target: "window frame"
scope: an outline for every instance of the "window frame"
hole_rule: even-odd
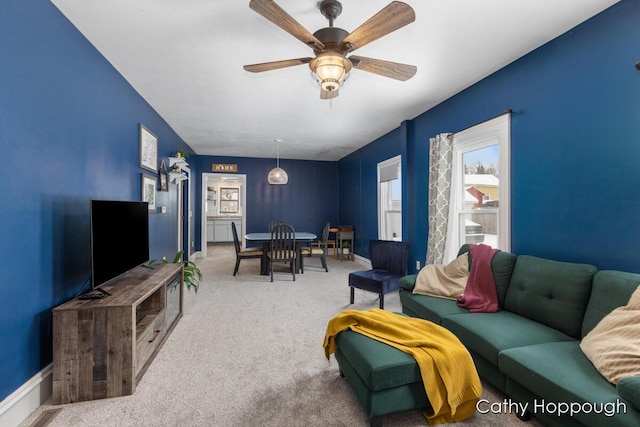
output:
[[[377,211],[378,233],[378,238],[381,239],[391,240],[391,236],[386,236],[386,232],[384,231],[385,219],[383,219],[382,193],[381,170],[391,166],[398,166],[398,179],[400,179],[401,193],[402,191],[402,182],[401,178],[402,170],[402,155],[398,155],[383,161],[382,161],[377,164]],[[402,229],[404,225],[401,220],[400,228],[401,227],[400,241],[402,238]],[[390,187],[389,193],[391,196],[392,192]],[[402,219],[402,210],[400,210],[400,214]],[[390,182],[389,180],[384,182]]]
[[[454,134],[453,139],[453,157],[451,187],[451,200],[445,261],[449,262],[455,258],[464,238],[464,228],[463,223],[460,219],[462,215],[473,212],[469,209],[464,209],[464,154],[473,151],[497,144],[499,148],[498,153],[499,183],[499,206],[493,209],[487,208],[485,213],[497,212],[498,218],[498,248],[504,251],[510,251],[511,243],[510,175],[510,114],[505,114]]]

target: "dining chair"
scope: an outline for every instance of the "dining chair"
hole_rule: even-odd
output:
[[[301,270],[304,271],[304,257],[319,257],[324,268],[327,273],[328,271],[327,263],[326,259],[328,248],[328,244],[327,244],[329,233],[330,225],[328,221],[324,227],[321,238],[317,241],[310,244],[310,246],[300,248],[300,262]]]
[[[278,220],[272,220],[274,221],[270,221],[268,225],[268,231],[271,232],[276,225],[283,223],[282,221]]]
[[[273,264],[280,262],[290,264],[290,270],[295,281],[296,246],[295,237],[295,231],[292,225],[284,223],[278,223],[271,231],[271,237],[270,246],[267,255],[269,262],[269,267],[271,279],[273,283]]]
[[[236,261],[233,276],[237,274],[241,259],[262,258],[263,254],[263,248],[250,248],[242,249],[240,243],[236,227],[235,222],[231,222],[234,243],[236,254]]]

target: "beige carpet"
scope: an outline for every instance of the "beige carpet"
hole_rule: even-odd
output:
[[[329,273],[324,272],[317,259],[308,260],[305,274],[297,275],[294,283],[289,273],[277,273],[273,283],[258,274],[258,260],[243,260],[237,277],[232,276],[235,257],[231,246],[211,247],[208,259],[197,261],[205,276],[199,294],[187,293],[184,315],[131,396],[58,406],[44,405],[20,425],[26,427],[35,422],[43,411],[54,408],[63,408],[48,426],[181,426],[367,426],[368,422],[345,380],[339,376],[337,363],[333,357],[329,363],[324,357],[322,343],[328,320],[345,308],[368,309],[378,307],[377,295],[356,291],[356,305],[349,305],[348,272],[364,268],[358,262],[329,260]],[[537,421],[523,423],[513,414],[476,414],[461,424],[471,426],[540,426]],[[384,418],[384,426],[424,426],[428,423],[418,410],[390,415]],[[398,294],[390,294],[385,297],[385,309],[401,312]],[[483,398],[500,403],[506,398],[485,385]]]

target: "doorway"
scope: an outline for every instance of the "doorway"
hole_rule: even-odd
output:
[[[209,244],[222,244],[233,243],[231,228],[231,222],[235,223],[241,246],[245,246],[244,238],[246,225],[246,175],[242,174],[208,173],[203,173],[202,177],[201,236],[201,251],[202,257],[207,258],[207,248]]]

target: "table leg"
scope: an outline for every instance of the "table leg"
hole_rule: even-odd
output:
[[[269,274],[268,261],[267,253],[269,249],[269,243],[264,241],[263,246],[263,251],[262,256],[260,260],[260,274],[263,275],[267,275]]]

